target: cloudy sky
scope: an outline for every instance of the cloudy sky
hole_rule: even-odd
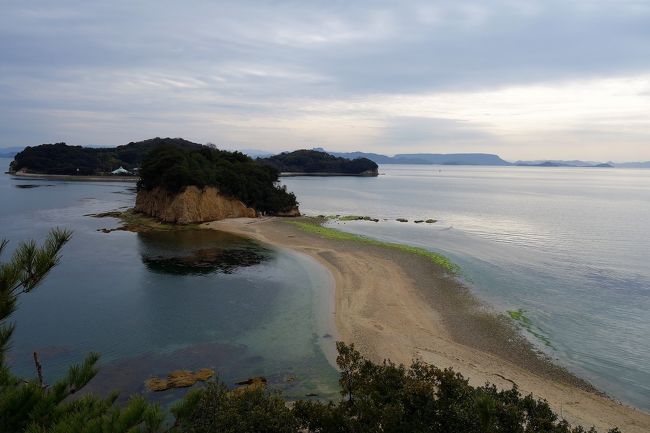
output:
[[[340,151],[362,150],[389,154],[415,152],[496,152],[506,159],[535,159],[650,160],[650,0],[503,0],[487,1],[276,0],[272,1],[68,0],[0,0],[0,148],[63,141],[72,144],[114,145],[156,136],[182,137],[227,148],[253,148],[273,151],[317,146]]]

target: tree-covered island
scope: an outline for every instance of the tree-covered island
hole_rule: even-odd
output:
[[[366,158],[347,159],[347,158],[333,156],[325,152],[314,150],[298,150],[291,152],[284,152],[270,157],[257,159],[262,163],[274,167],[283,173],[290,174],[317,175],[336,175],[359,176],[378,176],[378,165],[374,162]]]
[[[94,147],[72,146],[65,143],[43,144],[36,146],[28,146],[16,155],[10,167],[11,171],[46,175],[93,176],[110,174],[121,168],[128,173],[137,174],[145,159],[151,152],[162,147],[171,147],[188,151],[199,151],[205,148],[212,148],[180,138],[160,138],[155,138],[113,147]],[[373,176],[378,175],[378,167],[376,163],[366,158],[350,159],[333,156],[325,152],[314,150],[299,150],[291,152],[285,152],[265,158],[258,158],[255,162],[272,167],[281,173],[292,174],[323,175]]]
[[[224,203],[205,203],[206,200],[217,200],[217,197],[208,198],[204,192],[215,187],[219,194],[240,201],[249,208],[264,214],[289,214],[297,212],[297,202],[294,194],[286,191],[285,187],[278,184],[279,171],[271,166],[258,163],[242,153],[220,150],[206,146],[195,148],[172,146],[160,146],[149,153],[142,163],[138,185],[138,198],[136,202],[136,209],[142,211],[147,207],[146,203],[149,199],[158,200],[152,208],[159,208],[160,200],[170,196],[178,197],[187,192],[189,187],[194,187],[204,193],[195,199],[185,197],[185,200],[198,200],[196,207],[207,206],[219,214],[218,208],[226,207]],[[237,209],[232,211],[236,214],[221,217],[239,216]],[[208,220],[211,218],[199,218],[198,220]]]

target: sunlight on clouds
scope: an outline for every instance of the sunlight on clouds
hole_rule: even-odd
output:
[[[374,103],[381,110],[391,114],[430,116],[428,117],[460,119],[484,125],[493,132],[520,131],[530,131],[561,129],[593,118],[604,119],[613,118],[623,122],[627,119],[633,121],[639,117],[647,119],[650,112],[650,98],[643,94],[650,91],[650,76],[594,80],[579,82],[511,87],[492,91],[469,93],[444,93],[418,96],[380,97]]]
[[[467,121],[497,135],[532,133],[564,129],[590,121],[607,122],[611,124],[644,126],[650,131],[649,117],[650,113],[650,76],[643,76],[510,87],[490,91],[476,92],[435,93],[420,95],[378,95],[348,100],[328,101],[305,101],[301,108],[308,111],[319,111],[333,113],[371,113],[379,117],[424,117]]]

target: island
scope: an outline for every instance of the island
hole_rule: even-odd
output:
[[[120,175],[136,174],[146,155],[153,150],[163,146],[172,146],[184,149],[201,149],[203,145],[179,138],[156,138],[137,142],[133,142],[115,147],[92,147],[72,146],[62,142],[51,144],[42,144],[38,146],[28,146],[16,154],[10,166],[10,171],[14,173],[77,176],[102,176],[115,174]]]
[[[360,158],[350,159],[334,156],[322,151],[301,149],[291,152],[285,152],[265,158],[258,158],[257,161],[269,166],[273,167],[280,171],[283,176],[309,175],[314,176],[378,176],[378,165],[369,159],[365,158]]]
[[[347,159],[366,158],[378,164],[396,164],[419,165],[466,165],[489,166],[509,166],[513,164],[502,159],[498,155],[481,153],[459,153],[447,154],[429,153],[407,154],[398,154],[391,156],[375,153],[355,151],[356,152],[338,152],[328,151],[329,154]],[[323,148],[315,148],[314,150],[325,152]]]
[[[273,167],[259,163],[239,152],[224,151],[206,146],[196,148],[183,146],[167,145],[157,147],[146,156],[142,163],[135,206],[136,211],[169,223],[186,224],[240,217],[255,217],[260,215],[293,216],[300,215],[295,195],[278,184],[279,171]]]

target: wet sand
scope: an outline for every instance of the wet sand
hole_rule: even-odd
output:
[[[529,393],[547,400],[558,414],[571,423],[589,427],[593,425],[601,431],[617,426],[625,433],[650,433],[650,415],[619,403],[605,396],[590,385],[539,355],[531,344],[521,336],[509,320],[494,314],[483,306],[462,283],[426,258],[398,250],[351,241],[333,240],[302,231],[282,218],[249,219],[243,218],[206,223],[202,226],[250,237],[265,243],[302,252],[315,258],[332,273],[335,283],[335,322],[341,339],[356,346],[365,356],[377,363],[385,359],[409,365],[416,358],[443,368],[452,367],[466,377],[476,386],[489,382],[508,389],[515,383],[523,394]]]

